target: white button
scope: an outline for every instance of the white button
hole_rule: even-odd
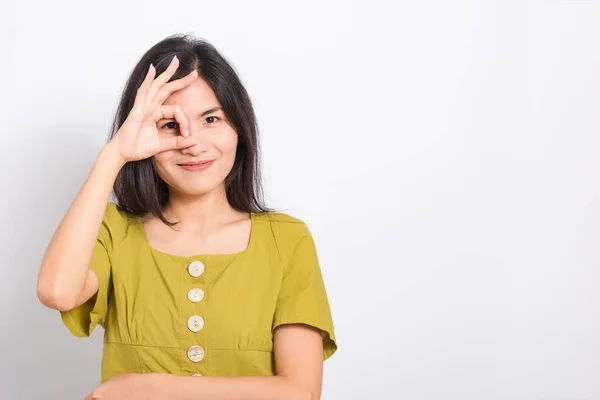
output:
[[[199,346],[194,345],[196,346],[192,346],[188,349],[187,354],[188,358],[193,362],[197,362],[201,361],[204,357],[204,350]]]
[[[200,261],[194,261],[189,264],[188,269],[189,274],[194,277],[198,277],[202,275],[204,273],[205,269],[205,268],[204,264]]]
[[[194,288],[189,291],[187,296],[190,301],[196,303],[202,301],[204,297],[204,292],[203,290],[198,288]]]
[[[193,332],[197,332],[203,329],[204,325],[204,321],[203,318],[197,315],[193,315],[188,319],[188,323],[187,324],[189,329]]]
[[[193,376],[202,376],[202,374],[196,373],[196,374],[191,375]]]

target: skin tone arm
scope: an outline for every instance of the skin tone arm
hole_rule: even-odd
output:
[[[48,307],[64,311],[69,310],[83,303],[93,296],[98,290],[98,279],[94,272],[89,269],[89,265],[104,213],[114,182],[119,171],[126,162],[150,157],[161,151],[188,147],[187,123],[179,106],[163,106],[162,104],[171,93],[186,86],[197,78],[196,70],[184,78],[167,83],[178,67],[178,61],[175,57],[168,69],[154,81],[155,69],[151,66],[144,81],[138,90],[134,106],[125,122],[113,138],[101,151],[89,176],[52,237],[43,259],[38,277],[37,294],[41,302]],[[182,135],[169,138],[160,137],[156,128],[156,121],[163,118],[176,118],[182,127]]]
[[[85,400],[287,400],[320,400],[323,371],[323,346],[320,332],[314,328],[299,324],[278,326],[274,333],[274,344],[276,376],[262,377],[199,377],[177,376],[165,374],[130,374],[120,375],[100,385],[85,397]]]
[[[38,278],[37,293],[41,302],[48,307],[60,310],[69,310],[87,301],[98,289],[98,280],[96,274],[88,268],[89,263],[109,196],[117,174],[123,164],[117,153],[104,148],[99,155],[91,172],[78,195],[53,236],[43,260]]]

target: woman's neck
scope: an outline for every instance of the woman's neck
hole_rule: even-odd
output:
[[[198,196],[188,196],[175,193],[171,193],[168,203],[163,212],[167,219],[173,221],[178,221],[177,230],[194,231],[202,231],[209,230],[213,227],[221,225],[238,217],[240,213],[232,208],[230,204],[228,203],[224,189],[216,189],[211,192]]]

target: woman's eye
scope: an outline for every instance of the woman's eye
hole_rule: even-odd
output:
[[[176,122],[171,122],[173,121],[165,123],[161,129],[176,129],[178,125]]]
[[[207,117],[206,120],[207,121],[209,121],[211,119],[215,119],[215,121],[213,122],[209,122],[209,124],[215,123],[216,121],[220,120],[220,118],[215,116],[209,116],[211,117]]]

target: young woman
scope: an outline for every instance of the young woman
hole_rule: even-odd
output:
[[[98,156],[90,174],[55,233],[47,249],[38,278],[37,294],[44,305],[59,310],[64,324],[77,337],[88,337],[98,323],[105,328],[101,383],[85,399],[251,400],[320,399],[324,361],[337,350],[331,313],[313,238],[305,223],[289,215],[267,209],[262,202],[259,168],[257,128],[252,104],[234,69],[210,43],[187,36],[176,34],[153,46],[140,60],[126,84],[113,125],[111,137]],[[108,201],[113,190],[117,203]]]

